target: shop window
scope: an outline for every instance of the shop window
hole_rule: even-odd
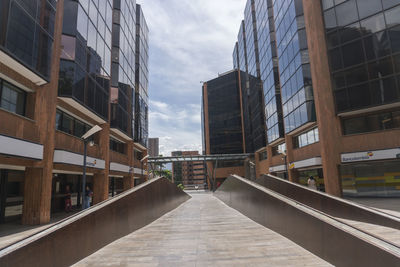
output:
[[[24,116],[25,112],[26,92],[0,79],[0,107],[11,112]]]
[[[366,115],[345,119],[342,120],[343,126],[343,130],[345,135],[364,133],[384,130],[400,128],[400,111],[395,111],[391,112],[384,112]]]

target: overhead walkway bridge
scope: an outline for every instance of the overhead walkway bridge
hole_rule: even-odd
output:
[[[254,182],[232,175],[222,184],[215,193],[205,192],[188,195],[164,178],[156,178],[69,218],[45,230],[0,250],[0,266],[95,266],[268,266],[310,266],[400,266],[400,218],[299,186],[272,176],[265,176]]]

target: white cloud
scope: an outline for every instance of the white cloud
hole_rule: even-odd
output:
[[[160,150],[163,155],[169,155],[172,150],[196,150],[201,151],[201,82],[217,77],[218,73],[222,73],[232,68],[232,54],[243,15],[246,0],[147,0],[136,2],[141,3],[150,31],[149,41],[150,49],[149,76],[150,114],[150,137],[160,137]]]

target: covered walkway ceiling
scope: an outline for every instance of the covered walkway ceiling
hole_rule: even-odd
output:
[[[239,160],[243,160],[254,155],[249,153],[247,154],[225,154],[203,155],[184,155],[180,156],[160,157],[149,157],[148,159],[148,163],[169,163],[178,162],[199,161],[218,161]]]

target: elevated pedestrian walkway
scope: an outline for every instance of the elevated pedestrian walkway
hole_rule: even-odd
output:
[[[69,218],[37,234],[31,236],[0,251],[0,266],[85,266],[284,266],[400,266],[400,248],[394,240],[388,240],[366,228],[350,223],[357,218],[357,222],[390,229],[392,235],[400,234],[395,218],[363,208],[351,203],[340,203],[340,199],[332,200],[329,196],[304,188],[292,188],[293,184],[280,184],[280,180],[269,180],[282,187],[271,190],[272,186],[267,183],[263,185],[233,175],[226,180],[214,194],[206,191],[197,191],[187,194],[164,178],[157,178]],[[300,202],[302,193],[320,200],[319,204]],[[283,188],[296,191],[299,196],[286,194]],[[340,219],[340,213],[348,215]]]

